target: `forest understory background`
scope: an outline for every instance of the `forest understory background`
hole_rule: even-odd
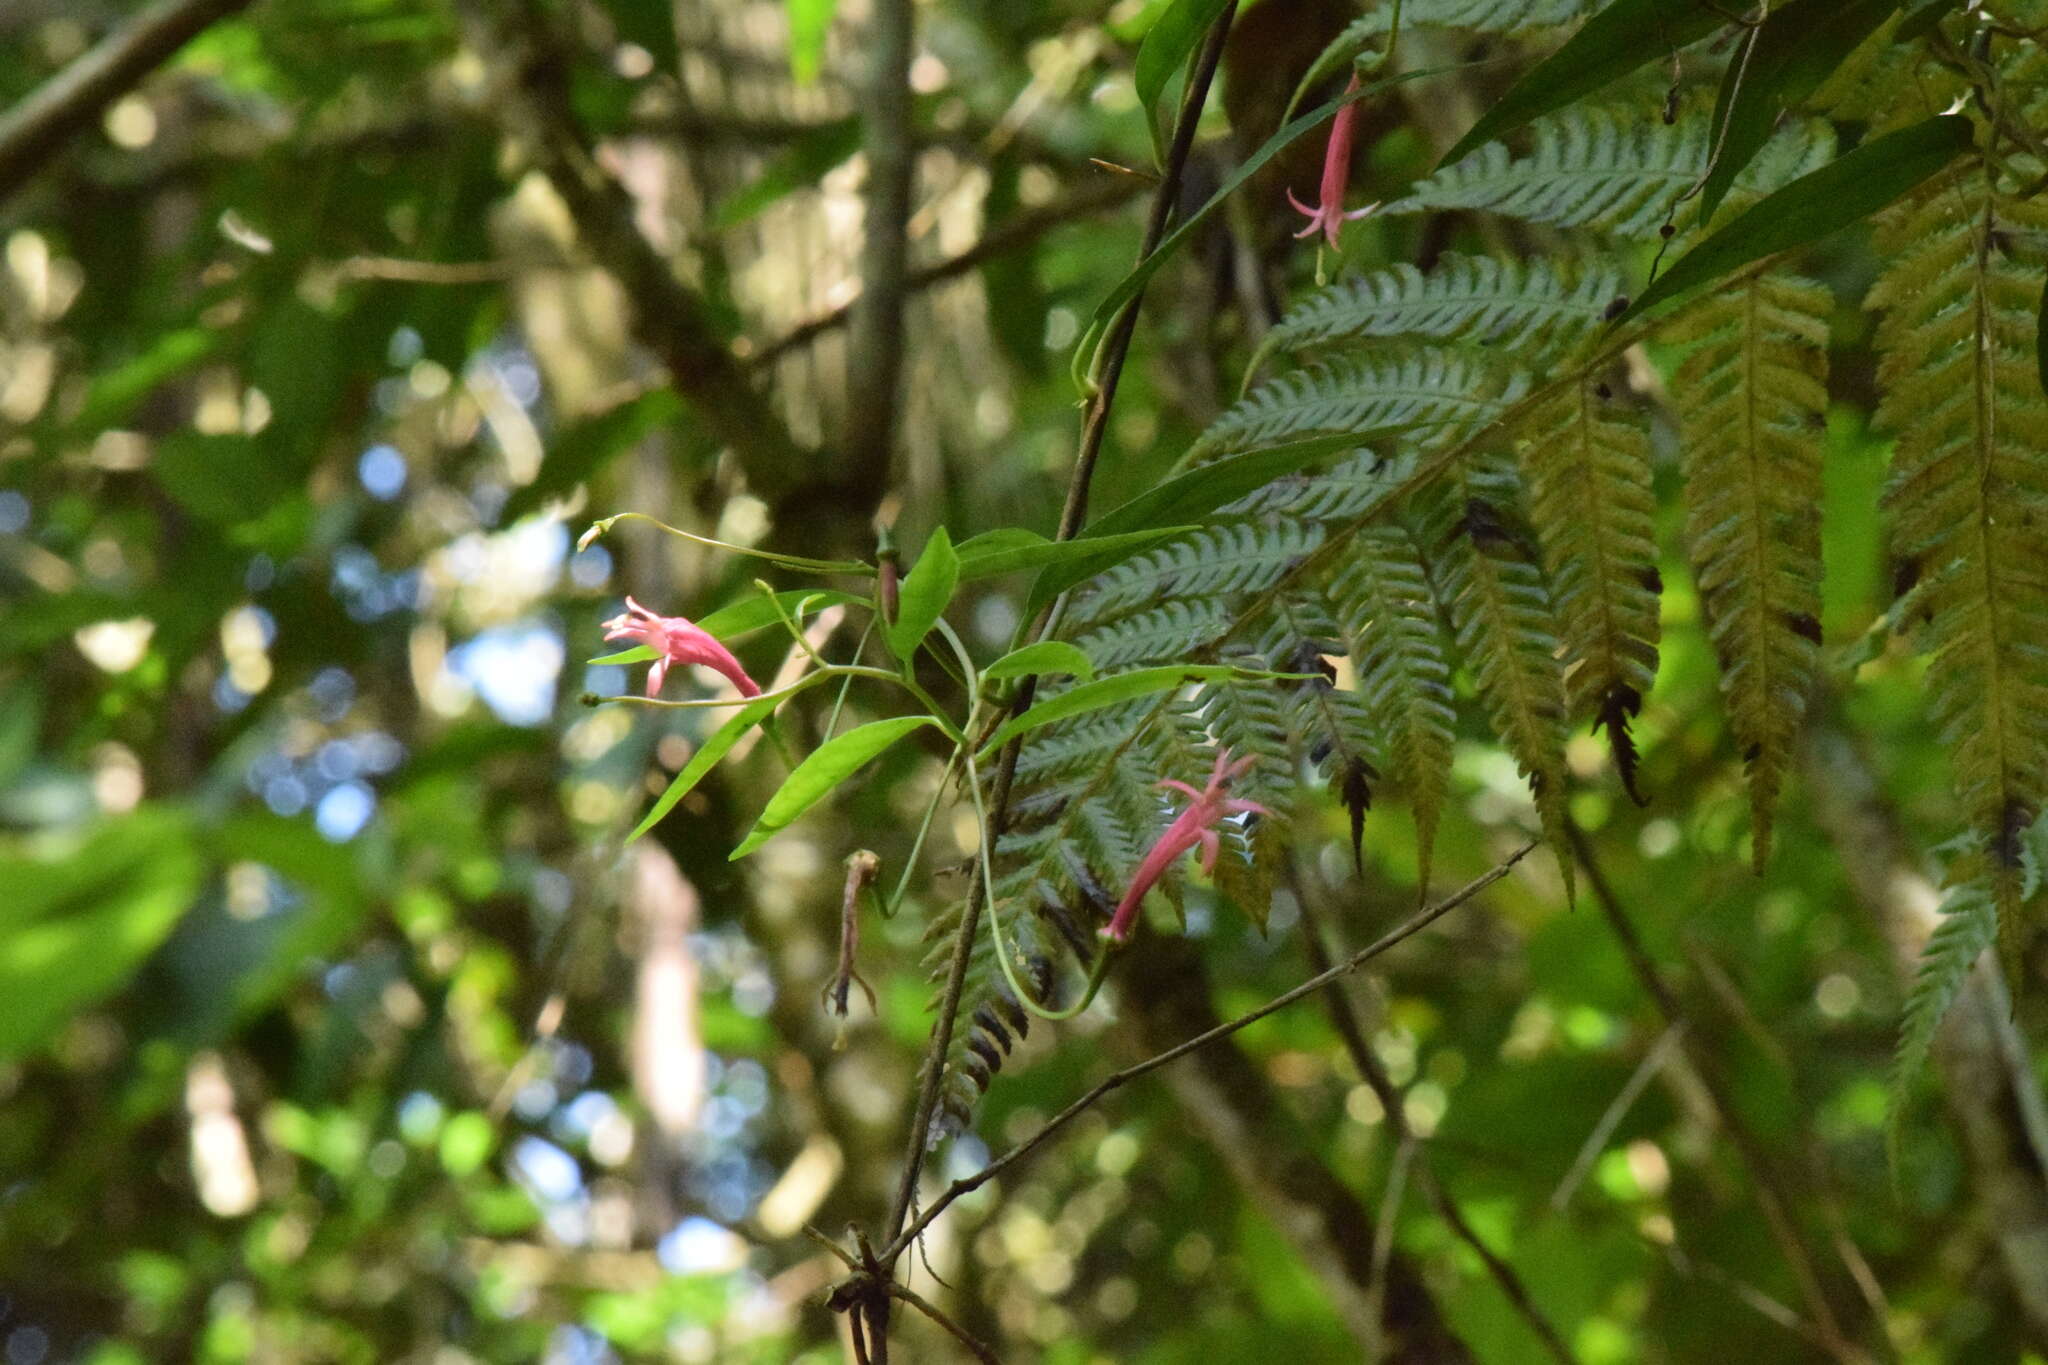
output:
[[[2048,855],[2047,7],[2030,0],[1367,0],[12,0],[0,27],[0,1352],[41,1361],[1581,1361],[2048,1362],[2048,1185],[2042,866]]]

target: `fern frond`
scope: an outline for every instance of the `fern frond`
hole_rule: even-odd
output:
[[[1618,412],[1608,386],[1588,376],[1537,408],[1528,419],[1520,460],[1529,488],[1529,512],[1548,566],[1554,607],[1563,632],[1568,707],[1572,717],[1606,727],[1624,785],[1638,799],[1628,727],[1651,688],[1656,674],[1660,595],[1648,434],[1638,422]]]
[[[1965,74],[1930,59],[1921,44],[1900,44],[1894,40],[1901,16],[1893,14],[1837,67],[1807,101],[1808,107],[1825,112],[1840,122],[1868,124],[1868,137],[1903,126],[1926,116],[1927,112],[1950,106],[1971,92]],[[1902,90],[1912,90],[1913,99],[1900,98]]]
[[[1079,624],[1102,620],[1124,610],[1176,599],[1213,596],[1267,586],[1292,562],[1315,549],[1321,542],[1321,527],[1311,521],[1296,520],[1271,524],[1238,523],[1207,527],[1121,564],[1094,582],[1075,606],[1073,619]]]
[[[1529,781],[1543,831],[1557,852],[1569,894],[1575,880],[1565,822],[1567,710],[1554,609],[1521,508],[1521,488],[1511,465],[1499,460],[1478,456],[1432,492],[1430,515],[1432,558],[1438,596],[1452,622],[1458,647],[1473,671],[1494,730]]]
[[[1149,611],[1136,612],[1075,637],[1074,642],[1086,652],[1099,670],[1108,670],[1185,657],[1190,642],[1213,640],[1229,627],[1230,615],[1227,603],[1216,597],[1176,601]]]
[[[1922,192],[1883,216],[1878,241],[1892,263],[1869,296],[1882,309],[1879,424],[1897,433],[1892,480],[1886,492],[1896,560],[1908,566],[1956,571],[1924,575],[1916,621],[1921,645],[1932,657],[1926,685],[1968,820],[1987,850],[1989,880],[2009,964],[2022,944],[2020,833],[2042,808],[2048,789],[2048,410],[2035,362],[2036,307],[2048,261],[2048,206],[2001,193],[1975,166]]]
[[[1502,378],[1476,358],[1445,349],[1427,348],[1399,357],[1339,357],[1264,384],[1223,413],[1200,438],[1191,457],[1197,461],[1225,453],[1257,450],[1290,441],[1402,425],[1414,425],[1406,444],[1425,446],[1450,440],[1460,431],[1489,417],[1527,385],[1524,376]]]
[[[1911,1084],[1925,1066],[1941,1024],[1977,962],[1998,936],[1999,914],[1991,887],[1982,879],[1970,878],[1951,883],[1940,906],[1941,919],[1924,948],[1906,1004],[1890,1077],[1890,1110],[1894,1135]]]
[[[1380,210],[1389,215],[1456,210],[1479,210],[1553,226],[1581,227],[1621,238],[1640,238],[1657,230],[1704,171],[1714,137],[1705,112],[1690,112],[1670,126],[1636,108],[1572,108],[1532,124],[1530,152],[1517,157],[1505,143],[1491,143],[1413,186],[1407,196]],[[1825,158],[1834,141],[1827,124],[1796,120],[1781,128],[1757,159],[1737,177],[1737,191],[1748,196],[1772,188]]]
[[[1545,260],[1520,261],[1452,254],[1428,274],[1405,262],[1325,287],[1291,309],[1261,340],[1259,359],[1281,350],[1298,351],[1340,343],[1409,336],[1441,341],[1464,341],[1524,356],[1540,341],[1552,343],[1541,351],[1571,345],[1600,323],[1610,304],[1624,290],[1621,273],[1610,267],[1588,269],[1571,282]]]
[[[1773,812],[1819,665],[1821,556],[1820,521],[1826,356],[1832,297],[1827,289],[1779,272],[1740,278],[1688,310],[1666,338],[1692,347],[1673,380],[1682,429],[1682,466],[1687,502],[1684,543],[1699,590],[1705,625],[1719,661],[1721,690],[1735,741],[1747,764],[1754,864],[1761,871],[1769,856]]]
[[[1427,888],[1439,815],[1449,784],[1455,723],[1449,665],[1430,585],[1419,550],[1406,528],[1397,524],[1364,528],[1352,541],[1352,552],[1330,586],[1334,617],[1346,628],[1364,702],[1384,730],[1393,773],[1409,792],[1416,829],[1420,887]]]

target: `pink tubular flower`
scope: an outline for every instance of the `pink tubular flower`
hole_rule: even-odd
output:
[[[1348,212],[1342,208],[1347,187],[1360,102],[1354,101],[1346,104],[1335,114],[1327,144],[1320,189],[1320,204],[1314,207],[1302,203],[1289,187],[1286,194],[1293,207],[1308,216],[1308,224],[1294,236],[1301,240],[1322,231],[1333,251],[1338,247],[1342,223],[1366,217],[1378,207],[1376,203]],[[1358,89],[1359,81],[1355,71],[1345,91],[1347,96]]]
[[[1191,803],[1171,822],[1142,861],[1127,892],[1101,935],[1120,944],[1128,939],[1143,898],[1178,857],[1199,845],[1203,849],[1201,864],[1205,875],[1212,874],[1221,847],[1215,825],[1227,816],[1247,812],[1270,816],[1270,811],[1254,801],[1226,798],[1225,788],[1255,763],[1255,755],[1230,763],[1228,751],[1219,749],[1207,787],[1199,791],[1176,779],[1164,779],[1156,785],[1177,790],[1191,798]]]
[[[655,649],[661,656],[652,662],[646,691],[649,698],[657,697],[669,666],[676,663],[704,665],[726,676],[745,697],[759,696],[761,691],[734,656],[717,639],[684,617],[663,617],[645,608],[629,596],[626,600],[628,611],[603,623],[606,630],[605,641],[631,639]]]

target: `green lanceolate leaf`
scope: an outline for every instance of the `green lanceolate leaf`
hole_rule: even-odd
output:
[[[1661,59],[1726,24],[1732,8],[1698,0],[1617,0],[1592,18],[1556,52],[1517,81],[1442,159],[1443,166],[1455,163],[1472,150],[1597,91],[1651,61]]]
[[[867,599],[839,591],[814,588],[784,591],[775,593],[772,601],[765,595],[746,598],[710,613],[695,622],[699,627],[720,640],[724,641],[776,623],[783,613],[799,621],[805,616],[832,606],[859,603]]]
[[[1974,145],[1970,121],[1961,115],[1942,115],[1871,140],[1832,163],[1772,193],[1687,254],[1645,291],[1625,316],[1634,316],[1657,304],[1770,255],[1808,244],[1878,211],[1935,174]]]
[[[989,665],[983,672],[983,677],[999,679],[1051,673],[1066,673],[1085,680],[1093,679],[1094,665],[1085,652],[1078,647],[1065,641],[1049,640],[1025,646],[1005,655]]]
[[[1754,33],[1747,61],[1732,60],[1721,85],[1712,125],[1718,132],[1714,162],[1701,192],[1700,222],[1709,222],[1741,171],[1767,143],[1782,114],[1804,101],[1897,7],[1897,0],[1795,0],[1774,12]]]
[[[935,528],[917,561],[900,586],[897,620],[884,626],[887,642],[898,659],[908,660],[938,620],[950,602],[960,578],[960,561],[944,527]]]
[[[703,780],[748,731],[768,717],[780,702],[774,700],[757,700],[744,707],[730,718],[702,744],[627,838],[627,842],[638,839],[655,825]]]
[[[1166,133],[1160,105],[1172,76],[1184,66],[1223,7],[1226,0],[1173,0],[1147,33],[1135,58],[1134,83],[1154,144],[1155,155],[1163,162]]]
[[[978,535],[956,546],[961,582],[1085,558],[1117,555],[1118,559],[1141,551],[1161,541],[1197,529],[1190,525],[1153,527],[1112,535],[1085,535],[1069,541],[1055,541],[1023,528],[1003,528]]]
[[[922,727],[940,725],[935,717],[922,715],[871,722],[832,739],[802,760],[767,804],[753,829],[729,856],[731,861],[743,858],[781,831],[871,760],[899,740]]]
[[[1189,682],[1227,676],[1240,671],[1224,665],[1186,665],[1136,670],[1085,683],[1035,706],[1005,723],[992,735],[985,748],[992,753],[1017,736],[1061,720],[1128,701]]]

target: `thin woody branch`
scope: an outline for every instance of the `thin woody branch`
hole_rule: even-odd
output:
[[[974,1191],[1029,1156],[1067,1125],[1113,1091],[1180,1058],[1227,1037],[1350,974],[1465,903],[1503,877],[1537,845],[1532,842],[1518,848],[1495,867],[1346,958],[1256,1008],[1103,1079],[1022,1142],[974,1174],[957,1180],[928,1205],[883,1253],[882,1260],[889,1264],[956,1199]]]
[[[4,202],[43,166],[72,136],[94,125],[104,110],[211,24],[247,8],[253,0],[159,0],[102,40],[0,116],[0,202]]]
[[[1340,981],[1333,978],[1325,988],[1325,1003],[1333,1025],[1357,1069],[1378,1099],[1397,1143],[1414,1142],[1416,1178],[1441,1221],[1474,1252],[1516,1312],[1561,1365],[1575,1365],[1576,1357],[1512,1268],[1480,1238],[1436,1173],[1428,1141],[1414,1139],[1402,1105],[1402,1097],[1370,1044]],[[1287,869],[1296,882],[1296,899],[1301,908],[1303,940],[1311,965],[1321,974],[1334,967],[1318,913],[1290,861]]]
[[[980,917],[993,890],[976,878],[969,890],[941,998],[906,1149],[904,1168],[888,1225],[893,1234],[903,1228],[915,1196]],[[1235,0],[1231,0],[1213,22],[1186,84],[1166,160],[1138,257],[1141,261],[1160,245],[1172,216],[1197,127],[1236,12]],[[1143,293],[1133,298],[1106,340],[1104,378],[1091,403],[1056,539],[1068,540],[1078,533],[1085,513],[1089,488]],[[1005,825],[1020,745],[1013,741],[1002,752],[990,802],[990,837],[998,836]],[[1012,710],[1027,710],[1035,693],[1035,678],[1027,678],[1012,701]],[[895,1235],[883,1263],[892,1267],[910,1234]],[[1040,616],[1032,635],[1043,640],[1051,620],[1050,610]]]
[[[911,124],[909,74],[915,29],[912,0],[876,0],[866,41],[869,78],[862,128],[867,171],[863,241],[860,260],[861,293],[854,303],[846,364],[845,460],[852,478],[875,487],[887,485],[898,419],[904,352],[904,306],[907,279],[908,225],[918,157]]]
[[[1718,1118],[1750,1174],[1759,1209],[1794,1278],[1812,1322],[1815,1337],[1831,1358],[1849,1365],[1867,1360],[1868,1354],[1845,1336],[1823,1283],[1816,1259],[1793,1219],[1791,1192],[1760,1139],[1728,1097],[1728,1084],[1711,1054],[1697,1046],[1698,1035],[1677,995],[1654,962],[1583,831],[1574,823],[1566,822],[1575,856],[1635,975],[1669,1025],[1688,1025],[1676,1045],[1700,1080]]]

